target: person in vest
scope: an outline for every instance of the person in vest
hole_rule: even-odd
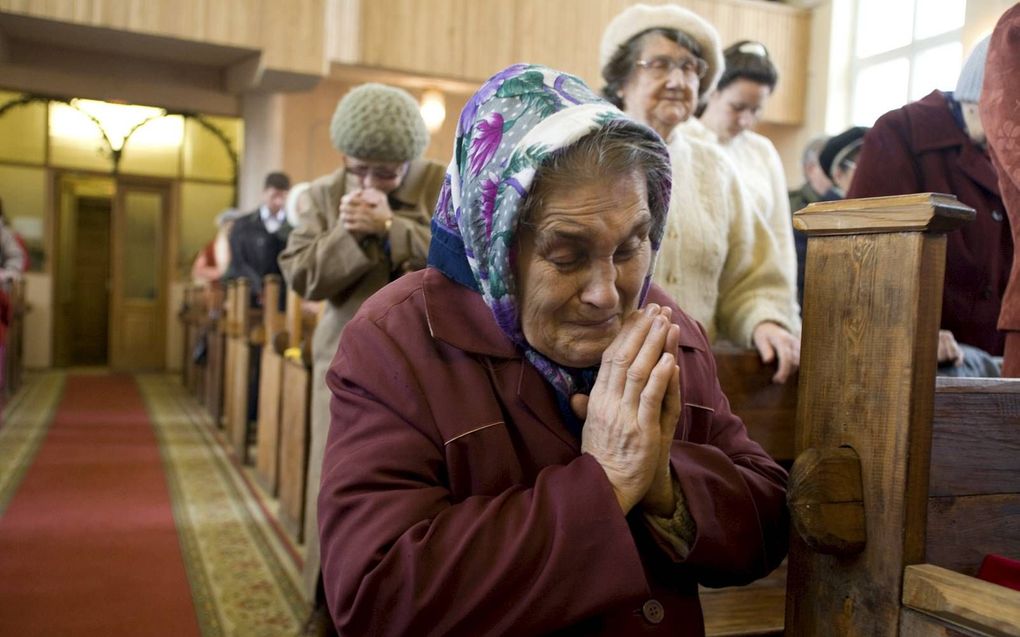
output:
[[[262,195],[262,204],[258,209],[236,220],[229,234],[230,261],[224,279],[228,281],[242,277],[247,279],[250,287],[252,307],[262,307],[261,295],[264,276],[268,274],[280,274],[277,258],[285,246],[292,227],[287,222],[284,206],[290,186],[290,178],[280,171],[267,174]],[[281,294],[281,303],[286,296]]]

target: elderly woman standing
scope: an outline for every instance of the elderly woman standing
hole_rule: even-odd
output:
[[[709,92],[723,68],[723,57],[718,35],[713,27],[691,11],[672,5],[654,6],[638,4],[627,9],[613,19],[603,34],[600,51],[605,97],[634,118],[652,127],[668,143],[673,170],[672,212],[655,280],[676,297],[680,305],[706,327],[710,341],[720,337],[739,345],[756,347],[765,363],[779,359],[774,381],[783,383],[799,365],[799,323],[794,274],[761,216],[749,204],[734,166],[717,146],[683,135],[675,129],[693,115],[699,97]]]
[[[690,118],[680,127],[683,134],[718,145],[733,162],[748,195],[751,208],[762,216],[776,242],[781,266],[791,281],[796,282],[797,263],[784,168],[776,148],[768,138],[753,131],[778,81],[778,72],[764,44],[745,40],[734,43],[724,51],[725,67],[715,87],[710,91],[698,118]]]
[[[329,425],[329,392],[325,383],[326,372],[336,352],[342,331],[365,299],[403,273],[424,267],[430,236],[429,223],[443,180],[443,166],[420,157],[428,142],[428,133],[415,101],[405,90],[371,82],[355,88],[339,101],[329,130],[333,146],[344,155],[342,168],[314,180],[297,200],[296,211],[299,221],[278,261],[289,285],[306,300],[326,302],[325,309],[312,337],[313,373],[310,444],[305,519],[307,553],[304,572],[308,596],[314,596],[319,616],[313,614],[311,624],[328,619],[321,595],[316,591],[320,573],[315,503],[318,495],[323,452]]]
[[[492,77],[467,104],[461,116],[453,159],[435,212],[428,268],[403,277],[369,299],[346,328],[327,380],[334,397],[319,505],[325,591],[341,635],[528,635],[570,630],[575,634],[704,634],[696,586],[746,583],[772,570],[786,552],[785,473],[748,436],[721,392],[705,333],[650,278],[667,223],[670,177],[669,154],[658,136],[595,96],[578,78],[541,67],[516,65]]]

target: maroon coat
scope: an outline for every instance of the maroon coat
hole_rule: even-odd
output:
[[[935,91],[924,98],[883,115],[866,135],[848,198],[931,192],[951,194],[977,211],[977,219],[948,235],[941,327],[953,332],[957,340],[996,355],[1003,354],[1004,335],[995,329],[1012,262],[1013,244],[994,169],[987,153],[973,143],[955,121],[942,93]]]
[[[1015,5],[1000,18],[991,39],[986,64],[980,108],[982,120],[998,174],[999,184],[1012,228],[1014,243],[1020,240],[1020,81],[1020,5]],[[1020,260],[1013,262],[1010,282],[1004,297],[998,327],[1009,333],[1003,375],[1020,376]]]
[[[701,635],[704,631],[696,584],[715,586],[747,583],[768,573],[783,559],[786,546],[785,473],[750,439],[719,388],[713,359],[702,328],[676,308],[660,288],[653,287],[649,300],[674,307],[674,321],[681,326],[679,361],[684,405],[671,458],[698,533],[686,561],[651,533],[639,511],[624,517],[604,471],[564,424],[553,390],[499,329],[480,296],[431,268],[402,277],[369,299],[346,328],[326,382],[333,393],[332,420],[323,466],[319,508],[324,584],[329,607],[341,635],[527,635],[551,633]]]

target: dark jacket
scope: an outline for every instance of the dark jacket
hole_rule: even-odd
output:
[[[683,560],[647,526],[640,511],[624,517],[605,473],[592,456],[580,453],[580,440],[567,428],[551,387],[501,331],[480,295],[430,267],[397,280],[366,301],[345,330],[326,381],[332,392],[332,422],[323,465],[319,513],[325,593],[340,635],[529,635],[553,633],[703,635],[703,623],[696,586],[743,584],[769,573],[785,555],[788,524],[785,503],[786,474],[751,440],[721,392],[705,332],[654,285],[648,300],[670,306],[680,330],[679,364],[684,405],[670,457],[697,531],[690,554]]]
[[[952,193],[963,203],[976,209],[977,219],[948,235],[941,327],[953,332],[957,340],[996,355],[1003,354],[1004,336],[996,327],[1013,255],[1013,244],[994,169],[987,152],[973,143],[954,118],[943,93],[935,91],[926,97],[883,115],[866,135],[848,198],[867,197],[925,192]]]
[[[275,233],[270,233],[266,228],[260,216],[260,210],[256,210],[236,220],[229,236],[231,259],[223,280],[227,281],[244,276],[249,282],[253,306],[261,306],[261,294],[264,276],[270,274],[282,274],[276,259],[286,245],[291,226],[285,221]],[[285,308],[286,294],[280,293],[280,310]]]

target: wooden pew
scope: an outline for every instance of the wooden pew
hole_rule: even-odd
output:
[[[183,329],[182,374],[182,382],[198,400],[204,395],[205,378],[208,367],[208,341],[206,341],[206,357],[204,362],[200,364],[195,361],[195,353],[200,342],[207,337],[208,316],[209,310],[206,306],[207,296],[206,287],[196,284],[187,286],[184,291],[184,299],[180,314]]]
[[[733,411],[744,421],[750,436],[781,464],[788,468],[793,461],[793,434],[797,403],[797,376],[791,377],[783,386],[772,383],[771,378],[775,371],[774,365],[763,365],[757,352],[724,344],[713,347],[720,383]],[[747,586],[715,589],[701,587],[700,593],[707,637],[782,635],[785,607],[786,567],[785,562],[772,574]]]
[[[287,312],[287,325],[288,347],[285,353],[282,386],[286,388],[281,405],[281,429],[279,471],[279,516],[281,524],[297,541],[302,542],[310,433],[311,377],[312,366],[311,343],[317,316],[304,311],[301,297],[292,291],[288,293]]]
[[[1020,554],[1020,436],[1016,381],[940,381],[941,391],[935,392],[937,334],[945,256],[945,233],[974,216],[952,196],[925,194],[814,204],[795,216],[795,225],[809,235],[803,345],[795,442],[798,456],[792,470],[788,497],[794,529],[791,535],[786,621],[787,635],[1020,635],[1020,593],[970,577],[984,552]]]
[[[250,307],[249,282],[242,277],[231,282],[233,293],[228,303],[227,326],[227,364],[225,378],[226,395],[225,426],[229,446],[237,460],[243,464],[249,461],[248,439],[249,417],[249,401],[252,345],[261,345],[261,312]]]
[[[209,300],[206,320],[207,334],[207,368],[205,374],[203,402],[215,427],[222,427],[224,408],[224,382],[226,362],[226,333],[227,323],[225,315],[226,293],[223,286],[217,285],[209,290]]]
[[[258,420],[256,443],[256,457],[255,476],[270,495],[277,495],[279,483],[279,453],[281,405],[283,398],[283,386],[284,353],[288,345],[285,317],[279,310],[278,302],[281,294],[282,280],[279,275],[266,275],[263,285],[263,296],[264,300],[263,321],[264,345],[261,352],[259,387]]]
[[[750,437],[761,445],[775,460],[788,467],[794,458],[793,436],[796,413],[798,378],[796,374],[781,385],[772,383],[771,379],[775,371],[775,365],[766,365],[762,363],[756,350],[741,349],[728,345],[713,346],[720,383],[734,413],[740,417],[747,427]]]

